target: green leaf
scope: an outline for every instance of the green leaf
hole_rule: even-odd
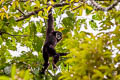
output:
[[[72,18],[73,16],[74,18],[74,14],[69,11],[67,11],[66,14],[70,17]]]
[[[82,7],[79,11],[80,16],[82,16],[83,11]]]
[[[86,5],[86,8],[90,11],[92,11],[94,9],[90,6]]]
[[[8,49],[15,51],[17,50],[16,46],[14,46],[8,45]]]
[[[94,70],[95,73],[92,77],[93,80],[98,79],[96,78],[103,79],[104,75],[98,70]]]
[[[0,80],[11,80],[9,77],[5,76],[0,76]]]
[[[35,51],[39,52],[39,50],[40,52],[43,44],[43,38],[35,37],[33,41],[33,45],[32,43],[34,50],[35,48]]]
[[[87,15],[91,13],[92,11],[93,10],[89,10],[87,7],[86,12]]]
[[[92,29],[96,30],[98,28],[96,23],[93,21],[89,21],[89,23]]]
[[[68,6],[69,8],[69,5],[65,5],[67,6],[62,7],[61,12],[63,12]]]
[[[93,15],[92,18],[94,20],[101,20],[99,16],[97,15]]]
[[[40,2],[37,0],[35,2],[37,7],[40,8]]]
[[[15,80],[16,68],[16,66],[14,65],[12,65],[11,74],[12,80]]]
[[[25,71],[24,80],[30,80],[31,75],[30,77],[29,72],[29,70],[27,70]]]
[[[1,36],[0,38],[0,46],[3,42]]]

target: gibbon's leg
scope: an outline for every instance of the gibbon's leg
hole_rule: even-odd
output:
[[[53,56],[53,68],[57,68],[56,64],[59,60],[59,57],[60,55],[56,53],[56,52],[53,46],[49,46],[49,50],[48,48],[49,53]]]
[[[57,54],[53,56],[53,68],[56,68],[57,69],[56,63],[59,61],[59,57],[61,56],[65,56],[69,53],[55,53]]]
[[[50,45],[48,50],[50,54],[51,53],[53,56],[53,68],[56,68],[57,69],[56,63],[59,61],[59,57],[61,56],[65,56],[69,53],[56,53],[55,49],[51,46]]]
[[[56,68],[57,69],[56,63],[59,61],[59,57],[60,55],[56,53],[57,54],[53,56],[53,68]]]
[[[44,63],[41,73],[44,74],[45,74],[45,72],[49,65],[49,57],[48,53],[43,50],[43,55]]]
[[[70,53],[56,53],[60,55],[58,56],[65,56]]]

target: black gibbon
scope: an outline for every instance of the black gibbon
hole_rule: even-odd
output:
[[[54,31],[54,23],[53,25],[54,21],[52,13],[52,9],[49,9],[51,10],[47,13],[49,13],[48,16],[48,25],[46,34],[46,38],[43,48],[43,54],[44,64],[41,72],[40,73],[44,74],[49,65],[49,57],[53,57],[53,68],[57,68],[56,65],[56,64],[59,60],[60,55],[61,56],[64,56],[68,54],[66,53],[56,53],[56,50],[54,49],[56,45],[62,38],[62,33],[58,31]]]

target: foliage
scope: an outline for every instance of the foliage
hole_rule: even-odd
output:
[[[19,79],[24,80],[120,80],[120,64],[119,66],[120,58],[120,11],[115,8],[106,12],[98,10],[88,4],[84,2],[86,0],[65,0],[61,1],[59,0],[55,0],[58,2],[54,2],[51,0],[51,6],[47,7],[47,0],[0,0],[0,80],[15,80]],[[45,75],[40,75],[39,72],[43,66],[42,47],[45,39],[47,22],[48,10],[54,5],[61,3],[66,3],[70,5],[55,6],[53,11],[54,19],[55,30],[61,31],[63,34],[63,38],[61,42],[57,44],[56,49],[57,52],[67,52],[71,53],[64,57],[61,57],[59,62],[57,63],[58,69],[53,71],[52,64],[49,67]],[[102,1],[104,2],[96,1],[100,4],[105,7],[110,5],[114,2],[110,0],[111,1]],[[19,48],[21,48],[21,55],[17,56],[19,52]],[[27,51],[23,49],[21,47],[27,48]],[[51,64],[52,62],[52,58],[49,59]],[[20,46],[17,45],[20,44]]]
[[[29,70],[25,70],[27,71],[21,70],[22,71],[17,70],[15,65],[12,65],[12,67],[10,66],[5,68],[6,72],[8,70],[7,74],[10,73],[11,77],[5,76],[0,76],[0,80],[12,80],[10,79],[14,80],[21,79],[25,80],[29,80],[32,79],[33,75],[32,77],[32,73],[31,75]],[[9,70],[7,69],[11,69],[11,71]],[[10,72],[9,73],[9,71],[10,71]]]

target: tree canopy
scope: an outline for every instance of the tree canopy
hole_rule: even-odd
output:
[[[61,0],[50,0],[49,3],[45,0],[0,0],[0,80],[57,80],[120,80],[120,35],[120,1],[118,0]],[[66,57],[61,57],[59,62],[57,63],[58,69],[56,70],[53,69],[51,63],[45,75],[40,75],[39,72],[43,66],[44,61],[42,55],[42,47],[44,43],[46,34],[47,21],[48,17],[48,12],[52,6],[53,12],[55,29],[63,33],[63,37],[62,41],[57,44],[56,49],[57,52],[70,52]],[[22,49],[21,50],[19,56],[15,56],[18,54],[18,49]],[[22,47],[28,49],[26,50],[20,48]],[[50,62],[52,62],[52,58],[50,58]]]

